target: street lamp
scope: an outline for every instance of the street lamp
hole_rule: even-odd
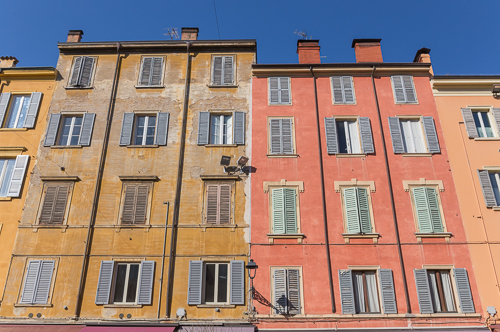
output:
[[[254,259],[250,259],[250,260],[246,266],[246,268],[248,271],[248,275],[250,279],[251,282],[251,286],[250,290],[251,296],[250,311],[253,316],[255,313],[255,309],[253,305],[253,292],[254,294],[253,279],[255,278],[258,267],[258,265],[252,260]]]

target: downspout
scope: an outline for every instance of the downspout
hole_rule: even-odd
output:
[[[405,293],[405,297],[407,309],[407,314],[411,314],[411,308],[408,289],[407,280],[404,263],[401,246],[396,212],[395,205],[392,182],[385,139],[384,130],[383,128],[381,115],[376,87],[374,79],[374,73],[377,66],[373,66],[371,77],[374,95],[376,104],[378,119],[382,140],[383,149],[385,161],[386,171],[388,182],[391,205],[397,244],[398,253],[403,280],[403,284]]]
[[[184,106],[183,108],[181,134],[180,141],[179,158],[177,176],[176,191],[175,196],[172,227],[170,246],[169,262],[166,299],[166,308],[165,312],[167,317],[169,317],[173,283],[172,280],[175,268],[175,248],[177,240],[177,227],[179,219],[180,199],[181,199],[182,183],[184,159],[187,122],[190,80],[191,58],[189,50],[191,44],[189,41],[186,43],[187,51],[185,83]]]
[[[81,308],[81,297],[83,292],[85,275],[87,271],[91,246],[90,244],[93,238],[93,227],[95,223],[100,194],[101,186],[109,139],[116,95],[120,57],[120,43],[117,43],[117,54],[115,70],[112,84],[112,88],[108,107],[107,120],[103,140],[101,153],[96,181],[90,220],[89,222],[85,246],[85,251],[82,263],[79,286],[76,303],[75,311],[73,319],[78,319]]]
[[[329,286],[331,299],[331,303],[332,313],[336,312],[335,311],[334,295],[333,286],[333,281],[331,261],[330,252],[328,232],[327,216],[326,199],[325,194],[324,175],[323,162],[322,149],[320,128],[319,111],[318,103],[317,84],[317,79],[314,75],[312,66],[310,66],[310,70],[314,81],[315,107],[316,113],[317,130],[318,144],[318,148],[320,163],[321,190],[322,195],[323,215],[323,219],[325,239],[326,253],[328,269],[329,279]]]
[[[170,201],[163,204],[167,204],[167,208],[165,222],[164,236],[163,247],[162,259],[161,272],[159,290],[158,303],[157,314],[157,318],[160,318],[160,309],[162,293],[162,289],[164,272],[164,264],[166,249],[167,232],[168,226],[168,221],[170,205]]]

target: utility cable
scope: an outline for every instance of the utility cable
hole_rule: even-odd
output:
[[[217,28],[219,40],[221,39],[220,36],[220,34],[218,20],[216,7],[215,0],[213,0],[214,9],[216,21]]]

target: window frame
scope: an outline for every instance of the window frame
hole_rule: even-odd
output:
[[[374,183],[372,187],[372,185],[367,183],[361,184],[349,184],[339,184],[337,188],[340,193],[341,204],[343,223],[344,234],[351,235],[356,235],[360,236],[373,234],[377,234],[374,221],[373,208],[372,200],[371,195],[373,190],[374,193]],[[368,198],[368,206],[370,214],[370,220],[372,231],[369,233],[349,233],[347,222],[346,208],[345,204],[344,191],[348,188],[361,188],[366,189]],[[372,180],[368,182],[373,182]],[[359,215],[359,208],[358,213]]]
[[[229,227],[236,224],[235,220],[236,196],[236,180],[222,180],[218,179],[214,180],[208,179],[203,179],[203,193],[202,218],[202,225],[205,227]],[[219,222],[214,224],[214,223],[207,223],[208,191],[208,186],[212,185],[229,185],[231,189],[230,198],[230,222],[227,224],[220,224],[220,215],[218,215]]]
[[[422,119],[422,116],[413,116],[405,115],[403,116],[397,116],[399,120],[401,135],[403,142],[403,146],[405,150],[404,154],[420,154],[424,153],[425,154],[430,153],[427,141],[425,130]],[[405,133],[403,129],[402,123],[406,121],[417,122],[418,120],[423,145],[425,148],[425,152],[417,152],[416,150],[415,141],[413,133],[413,128],[411,128],[412,132],[412,140],[411,142],[416,152],[408,152]]]
[[[63,88],[68,89],[93,89],[94,87],[93,82],[94,84],[94,79],[96,74],[96,70],[99,57],[100,56],[94,56],[76,55],[78,56],[74,56],[71,62],[70,72],[68,78],[66,86]],[[76,59],[80,57],[94,58],[94,62],[92,68],[92,72],[89,78],[89,82],[88,86],[75,85],[71,85],[71,79],[73,75]]]
[[[11,92],[11,95],[5,116],[4,121],[1,128],[8,129],[17,129],[26,128],[25,126],[26,119],[30,105],[31,101],[31,94],[24,93],[20,92]],[[12,115],[14,104],[14,100],[18,97],[23,98],[18,108],[14,127],[8,127],[8,123]],[[28,98],[28,104],[27,106],[23,124],[21,127],[18,127],[19,119],[21,112],[22,108],[26,98]]]
[[[286,236],[288,235],[293,236],[302,234],[301,226],[300,209],[300,204],[299,193],[304,191],[300,189],[300,184],[295,184],[289,183],[291,184],[269,184],[267,187],[268,192],[269,218],[269,234],[274,236],[278,235],[282,235]],[[278,233],[274,233],[273,226],[274,221],[273,218],[273,213],[274,211],[272,193],[273,189],[279,189],[282,188],[286,188],[295,190],[296,222],[296,226],[297,232],[293,233],[287,233],[285,228],[285,233],[282,234]]]
[[[56,142],[55,146],[62,147],[76,147],[80,146],[80,138],[82,133],[83,125],[83,117],[86,112],[82,113],[69,113],[65,112],[61,114],[61,118],[59,122],[59,126],[57,131]],[[67,143],[71,141],[73,135],[72,135],[74,128],[74,123],[76,118],[81,118],[80,131],[77,144],[73,145]],[[62,144],[61,140],[63,135],[64,125],[64,120],[68,118],[72,118],[69,135],[68,136],[66,144]]]
[[[165,55],[157,56],[159,55],[141,55],[141,59],[140,59],[138,75],[137,81],[136,88],[157,88],[164,87],[164,79],[166,67],[167,56]],[[162,58],[162,66],[161,73],[160,84],[156,85],[141,85],[141,76],[143,69],[144,63],[144,59],[147,58]]]
[[[460,304],[460,302],[454,269],[457,268],[453,265],[428,265],[424,264],[421,269],[426,269],[427,271],[434,271],[438,270],[445,271],[443,270],[449,271],[450,279],[450,283],[452,288],[452,292],[454,300],[454,304],[457,311],[452,312],[438,312],[441,313],[447,314],[450,313],[458,313],[463,314]],[[432,298],[432,292],[431,285],[429,280],[428,272],[427,274],[427,279],[429,284],[429,288],[431,293]],[[472,294],[472,286],[473,285],[469,284],[470,290]],[[469,268],[465,270],[470,274]],[[433,309],[434,307],[434,303],[432,303]],[[439,313],[435,311],[434,311],[434,313]],[[470,284],[470,278],[469,281]]]
[[[134,121],[132,127],[132,135],[131,140],[133,144],[129,145],[132,146],[152,146],[156,145],[156,137],[158,126],[158,113],[160,112],[148,112],[144,113],[140,112],[134,112]],[[153,136],[153,143],[151,144],[144,144],[147,139],[147,132],[148,126],[146,125],[144,126],[143,133],[142,144],[135,144],[136,142],[135,141],[137,137],[137,133],[136,132],[138,124],[138,118],[143,117],[145,117],[145,123],[149,123],[149,118],[154,116],[155,118],[155,130]]]
[[[292,101],[292,89],[291,84],[292,86],[292,81],[290,76],[273,76],[267,78],[267,83],[268,101],[268,105],[271,106],[280,105],[289,106],[293,104]],[[280,79],[282,78],[286,78],[288,79],[289,93],[289,102],[285,103],[281,102],[281,84]],[[271,79],[273,78],[277,78],[278,80],[279,89],[279,93],[278,97],[280,101],[278,102],[271,102]]]
[[[145,180],[133,179],[129,181],[128,179],[122,179],[122,186],[120,196],[120,201],[117,222],[116,224],[122,227],[142,227],[150,225],[150,221],[153,199],[154,184],[154,180]],[[144,186],[144,185],[148,186],[148,197],[146,210],[145,223],[132,223],[128,224],[126,223],[122,223],[123,215],[123,211],[125,200],[126,188],[129,186]]]
[[[470,107],[474,122],[474,125],[476,128],[478,136],[477,139],[486,139],[484,140],[498,138],[500,135],[500,128],[497,127],[496,122],[493,116],[493,111],[491,107]],[[488,136],[484,136],[482,138],[479,134],[479,129],[476,125],[474,118],[474,113],[487,113],[487,117],[493,134],[494,135],[490,137]],[[481,127],[484,131],[484,126],[482,117],[478,117],[479,121],[480,121]]]
[[[366,154],[363,151],[361,133],[359,123],[359,116],[334,116],[335,120],[336,126],[338,126],[338,122],[355,122],[357,130],[358,140],[359,152],[352,152],[352,146],[351,148],[351,152],[346,152],[348,153],[340,152],[336,154],[339,155],[353,155]],[[337,143],[340,151],[340,143],[339,139],[340,137],[338,127],[336,127],[337,137]],[[349,148],[349,142],[347,142],[349,140],[350,142],[350,136],[348,140],[347,136],[346,139],[346,143]],[[352,104],[347,104],[350,105]]]
[[[230,301],[231,274],[231,270],[230,261],[213,261],[207,260],[203,262],[203,267],[202,290],[202,304],[211,305],[229,305]],[[225,302],[218,301],[212,302],[207,302],[206,299],[207,266],[207,265],[212,264],[216,265],[216,276],[217,276],[216,280],[218,280],[219,274],[219,265],[223,264],[227,266],[227,281],[226,298]],[[216,296],[219,301],[217,292],[218,290],[218,284],[216,281],[214,284],[214,300]]]
[[[409,191],[412,208],[415,227],[416,233],[429,234],[441,234],[448,233],[448,231],[444,214],[440,192],[444,191],[444,187],[442,187],[442,181],[438,181],[441,183],[419,183],[419,181],[404,181],[405,191]],[[417,211],[413,191],[413,189],[420,187],[433,188],[436,192],[437,199],[439,207],[440,215],[443,228],[443,233],[437,232],[430,232],[432,233],[425,232],[421,232],[418,221]]]
[[[63,226],[66,227],[68,223],[72,197],[75,183],[78,179],[75,179],[71,181],[66,181],[58,179],[54,181],[50,180],[42,180],[43,182],[42,190],[39,203],[36,220],[35,224],[42,227],[59,227]],[[54,186],[68,186],[68,194],[63,221],[61,224],[52,222],[48,223],[41,223],[41,217],[46,194],[48,187],[52,187]]]
[[[234,120],[234,111],[227,111],[223,110],[219,111],[213,110],[215,111],[209,111],[210,115],[209,124],[209,144],[207,144],[212,146],[216,145],[227,146],[235,145],[234,140],[234,131],[235,127]],[[213,134],[212,129],[212,121],[213,117],[217,117],[217,116],[221,117],[230,116],[231,118],[231,143],[212,143],[212,138]],[[223,127],[224,126],[220,126],[219,132],[220,131],[219,135],[222,135]]]
[[[141,275],[141,261],[123,261],[117,260],[119,261],[114,261],[113,272],[112,287],[111,287],[109,303],[112,305],[122,306],[133,305],[137,305],[138,296],[139,292],[139,287]],[[127,265],[127,268],[125,280],[123,298],[127,299],[126,298],[127,294],[127,287],[129,278],[130,268],[131,265],[138,265],[138,271],[136,287],[135,298],[134,302],[116,302],[114,301],[116,289],[117,280],[118,276],[118,265]]]
[[[276,303],[275,292],[275,283],[274,272],[275,270],[284,269],[288,270],[290,269],[294,269],[299,271],[299,286],[300,288],[299,293],[301,306],[300,309],[300,313],[293,316],[301,316],[305,314],[304,305],[305,301],[304,300],[304,290],[303,275],[303,271],[302,266],[286,265],[288,266],[270,266],[270,280],[271,278],[270,287],[270,297],[271,301],[270,301],[273,305]],[[284,316],[280,313],[276,313],[276,310],[271,306],[270,308],[272,316],[279,317]]]
[[[356,105],[357,103],[355,87],[354,82],[354,76],[344,75],[343,76],[331,76],[330,78],[330,82],[332,98],[332,105]],[[347,103],[345,100],[345,93],[343,80],[341,80],[345,77],[349,77],[352,85],[353,101],[352,103]],[[336,102],[335,97],[335,91],[334,87],[333,80],[334,77],[339,77],[340,79],[341,84],[342,88],[342,98],[341,102]]]
[[[398,104],[403,104],[418,105],[419,103],[414,81],[413,75],[391,75],[391,82],[393,94],[394,103],[397,105]],[[407,96],[402,78],[406,76],[411,78],[412,88],[415,95],[415,102],[408,102],[407,100]],[[403,102],[398,102],[396,97],[396,93],[393,76],[394,77],[401,77],[401,81],[403,85],[403,91],[405,99],[405,101]]]
[[[9,189],[13,174],[11,173],[9,178],[7,179],[6,180],[7,173],[6,175],[8,163],[9,160],[14,160],[12,172],[14,172],[16,160],[16,158],[11,158],[5,157],[0,155],[0,161],[4,159],[5,162],[0,170],[0,188],[4,185],[4,181],[8,181],[7,188],[7,193],[5,194],[8,194]],[[4,198],[11,197],[7,195],[5,196],[1,196],[0,194],[0,197]]]
[[[354,304],[355,312],[359,305],[357,301],[355,286],[354,277],[354,273],[363,272],[361,273],[370,272],[375,272],[375,277],[377,292],[377,296],[379,307],[379,312],[356,312],[356,316],[357,315],[371,315],[384,314],[382,299],[382,295],[380,283],[379,266],[348,266],[348,268],[351,272],[353,289],[353,294],[355,303]],[[364,289],[365,295],[365,300],[367,295],[367,289]],[[366,279],[364,278],[364,287],[366,284]]]
[[[488,176],[490,180],[490,182],[492,186],[493,192],[495,197],[496,205],[495,207],[499,207],[500,205],[500,198],[497,199],[497,195],[496,195],[494,187],[490,176],[494,174],[495,180],[497,184],[497,189],[498,187],[500,192],[500,171],[490,170],[488,170]]]
[[[298,156],[297,152],[297,148],[295,130],[295,123],[294,116],[268,116],[266,120],[267,122],[267,157],[296,157]],[[291,119],[291,137],[292,147],[293,153],[282,154],[272,153],[271,144],[272,144],[271,135],[271,119]]]
[[[209,87],[236,87],[237,85],[237,54],[232,53],[234,54],[212,54],[211,59],[210,68]],[[216,57],[229,57],[229,56],[233,57],[233,76],[232,74],[233,81],[229,84],[225,84],[224,81],[224,69],[222,64],[222,74],[221,72],[222,80],[222,84],[219,85],[214,83],[214,62]]]

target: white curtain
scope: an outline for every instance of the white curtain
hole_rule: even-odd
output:
[[[349,139],[348,145],[350,145],[350,153],[356,154],[361,152],[358,126],[356,121],[346,121],[347,125],[348,125]]]
[[[443,291],[446,303],[447,311],[456,311],[453,294],[452,289],[450,276],[449,272],[442,271],[441,274],[441,279],[443,287]]]
[[[436,273],[432,271],[428,273],[431,291],[431,295],[434,307],[435,312],[442,312],[442,308],[441,306],[438,288],[437,284]]]
[[[427,151],[424,140],[424,137],[423,130],[421,122],[417,120],[418,121],[411,121],[412,131],[414,141],[415,151],[417,153],[426,153]]]
[[[362,273],[357,272],[359,273],[354,273],[354,286],[356,305],[357,303],[356,313],[365,312],[366,312],[365,298],[364,293],[363,281],[363,277]]]
[[[380,310],[378,298],[378,291],[377,286],[376,275],[375,271],[371,271],[373,272],[367,272],[365,273],[366,279],[368,300],[369,306],[369,312],[380,312]]]

